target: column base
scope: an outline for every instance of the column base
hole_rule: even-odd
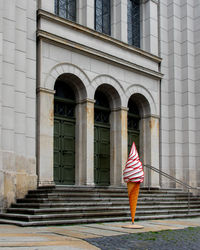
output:
[[[54,181],[39,181],[38,183],[38,187],[55,187],[56,185]]]

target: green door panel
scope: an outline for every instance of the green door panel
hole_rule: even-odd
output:
[[[55,116],[54,121],[54,180],[56,184],[62,184],[71,185],[75,183],[75,124],[73,119],[70,121],[68,118],[67,122],[64,118]]]
[[[98,125],[94,127],[94,176],[95,184],[97,185],[101,185],[105,186],[110,184],[110,128],[108,127],[102,127]]]

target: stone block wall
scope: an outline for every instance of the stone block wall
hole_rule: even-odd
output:
[[[200,1],[195,1],[194,10],[195,25],[194,26],[194,34],[195,52],[194,50],[195,56],[195,89],[196,97],[195,101],[196,107],[195,111],[196,117],[196,147],[196,156],[197,154],[196,161],[196,168],[197,178],[196,176],[197,182],[197,186],[200,187],[200,140],[200,93],[200,14],[199,16],[200,10]]]
[[[199,5],[198,1],[167,1],[161,0],[160,5],[159,21],[160,23],[160,55],[163,59],[161,65],[161,71],[164,75],[161,85],[161,162],[162,170],[179,179],[193,186],[198,186],[197,178],[199,178],[198,169],[199,145],[196,136],[198,132],[198,110],[198,92],[197,88],[198,76],[197,69],[195,74],[195,67],[198,67],[198,32],[194,29],[198,29],[199,15],[196,10]],[[164,177],[162,180],[164,185],[168,185],[168,181]]]
[[[36,172],[36,159],[35,148],[36,143],[35,139],[36,109],[36,23],[36,14],[37,0],[1,0],[0,5],[0,94],[0,174],[0,208],[7,206],[17,198],[24,196],[28,189],[35,188],[37,183]]]

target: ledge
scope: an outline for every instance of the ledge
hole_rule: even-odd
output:
[[[103,59],[119,65],[130,69],[146,75],[157,79],[161,79],[163,76],[163,74],[157,71],[154,71],[150,69],[144,67],[130,62],[116,56],[113,56],[107,53],[97,50],[94,49],[78,43],[67,39],[42,30],[38,30],[37,33],[37,37],[40,39],[55,43],[60,45],[69,47],[72,49],[78,50],[85,53],[89,54],[93,56],[98,57],[102,60]]]
[[[53,22],[56,22],[64,26],[69,26],[73,29],[75,29],[83,33],[87,33],[87,35],[90,35],[97,38],[113,44],[114,45],[120,47],[121,49],[125,49],[130,51],[130,53],[134,53],[147,58],[157,63],[161,63],[162,59],[162,58],[142,50],[142,49],[129,45],[128,44],[114,38],[110,36],[98,32],[94,30],[74,22],[68,20],[48,12],[40,9],[38,11],[38,19],[43,18],[49,20]]]

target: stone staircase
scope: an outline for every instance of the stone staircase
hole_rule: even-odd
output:
[[[46,188],[42,187],[35,190],[30,190],[24,199],[18,199],[16,203],[11,205],[5,212],[0,214],[0,223],[14,224],[21,226],[35,226],[58,225],[64,225],[86,223],[92,223],[124,221],[131,221],[127,189],[124,187],[119,188],[109,187],[69,187],[57,186],[53,188]],[[188,213],[188,193],[178,189],[150,189],[150,190],[141,187],[139,196],[135,220],[166,219],[175,218],[200,216],[200,198],[196,197],[191,194],[190,201],[190,209]]]

